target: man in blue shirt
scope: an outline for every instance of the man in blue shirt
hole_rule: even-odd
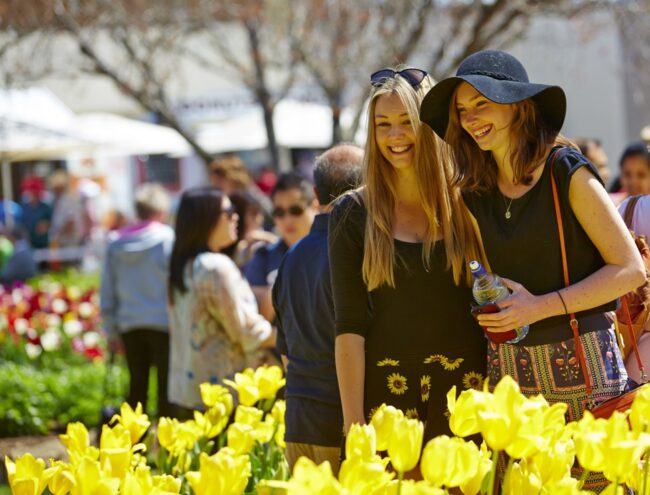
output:
[[[314,170],[315,190],[320,206],[320,214],[315,217],[310,233],[289,250],[281,264],[273,288],[273,303],[277,316],[278,335],[277,348],[288,371],[285,394],[287,405],[285,421],[286,456],[291,469],[299,456],[306,456],[318,464],[329,460],[334,472],[338,472],[340,446],[343,424],[334,355],[335,330],[328,255],[328,217],[334,200],[347,190],[359,187],[364,151],[355,145],[342,144],[335,146],[317,158]]]
[[[249,263],[243,267],[243,273],[251,286],[257,300],[260,313],[268,320],[273,322],[275,317],[271,299],[271,289],[275,280],[280,263],[288,250],[297,242],[308,234],[317,210],[317,205],[315,199],[312,185],[304,178],[294,173],[287,173],[280,176],[271,193],[271,198],[273,206],[272,214],[277,232],[281,239],[276,243],[259,248]]]

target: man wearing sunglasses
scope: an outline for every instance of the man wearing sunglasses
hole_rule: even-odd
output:
[[[289,250],[280,266],[273,290],[273,302],[277,312],[277,349],[287,370],[285,423],[286,427],[286,455],[291,468],[299,456],[306,456],[318,464],[328,459],[333,469],[337,473],[343,422],[334,356],[335,331],[329,268],[328,245],[328,227],[329,213],[335,200],[346,191],[358,187],[361,180],[363,150],[355,145],[341,144],[330,149],[317,158],[314,170],[315,191],[320,205],[320,214],[316,216],[309,234]]]
[[[271,198],[273,206],[272,214],[276,230],[281,239],[277,243],[258,249],[250,262],[243,267],[244,274],[249,282],[256,297],[260,312],[267,320],[272,321],[276,318],[271,299],[271,289],[275,280],[280,262],[290,247],[308,234],[317,211],[317,204],[314,197],[313,186],[304,178],[294,173],[288,173],[280,176],[271,193]]]

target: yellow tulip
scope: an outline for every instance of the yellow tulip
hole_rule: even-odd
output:
[[[480,466],[481,455],[477,446],[472,442],[466,442],[459,438],[449,438],[446,434],[435,438],[428,442],[423,451],[421,465],[421,469],[424,479],[434,486],[443,487],[458,487],[471,480],[475,475]]]
[[[485,443],[482,443],[479,453],[479,463],[476,471],[473,476],[465,480],[459,487],[464,495],[477,495],[482,487],[483,481],[492,468],[492,460],[490,456],[490,452],[488,451]]]
[[[85,453],[90,445],[89,434],[85,426],[79,422],[68,423],[66,430],[66,434],[59,435],[60,440],[69,452]]]
[[[542,483],[537,474],[534,470],[529,470],[525,459],[519,462],[515,462],[506,476],[503,486],[505,495],[538,495],[542,488]]]
[[[557,438],[558,435],[562,435],[565,431],[566,427],[566,414],[568,407],[567,403],[560,402],[552,405],[544,411],[544,427],[543,436],[547,438]]]
[[[258,495],[288,495],[288,481],[268,480],[260,480],[256,488]]]
[[[456,385],[447,393],[447,407],[450,414],[449,421],[450,430],[457,436],[462,437],[466,437],[478,433],[480,430],[478,422],[478,411],[482,409],[486,398],[486,393],[471,389],[462,391],[459,397],[456,399]]]
[[[644,447],[637,437],[629,429],[627,418],[625,414],[616,411],[607,421],[605,429],[607,435],[606,448],[606,460],[602,470],[605,477],[612,482],[622,482],[629,474],[630,468],[640,461],[644,451]]]
[[[253,431],[253,438],[263,444],[270,442],[276,432],[276,428],[282,425],[277,425],[271,416],[267,415],[264,421],[260,423],[255,427]]]
[[[577,458],[581,466],[593,472],[602,472],[606,463],[606,439],[607,435],[606,431],[607,421],[601,418],[595,419],[589,411],[585,411],[583,417],[575,426],[574,439]]]
[[[254,442],[253,429],[251,426],[237,423],[232,423],[227,430],[227,446],[234,450],[236,454],[247,454],[252,450]]]
[[[105,476],[100,467],[99,462],[88,457],[84,457],[76,468],[75,473],[76,482],[71,495],[117,495],[120,483],[120,479]]]
[[[285,385],[286,380],[283,376],[282,369],[278,366],[268,366],[264,365],[257,368],[254,373],[254,380],[259,392],[259,398],[262,400],[275,398],[278,391],[280,389]]]
[[[99,458],[99,452],[97,448],[90,445],[89,436],[87,429],[82,423],[77,422],[73,423],[69,423],[66,428],[66,434],[58,436],[67,450],[71,466],[76,466],[82,457],[88,456],[96,460]]]
[[[370,423],[374,429],[376,434],[376,450],[381,452],[388,449],[389,441],[393,433],[396,424],[399,420],[403,419],[404,415],[402,411],[392,406],[387,406],[386,404],[382,404],[373,415]]]
[[[276,422],[280,424],[284,424],[285,420],[286,408],[286,401],[282,400],[277,400],[274,404],[271,410],[271,415]]]
[[[549,484],[545,484],[541,492],[542,495],[595,495],[590,491],[584,491],[579,488],[579,480],[569,477],[567,477]]]
[[[100,441],[100,462],[103,467],[108,463],[112,478],[123,478],[130,466],[132,457],[131,444],[131,435],[129,431],[119,423],[115,427],[111,428],[107,425],[103,425]]]
[[[633,403],[630,409],[630,414],[629,418],[633,429],[638,432],[650,432],[650,385],[646,384],[639,388],[637,392]]]
[[[447,492],[442,489],[431,486],[429,483],[423,481],[403,480],[401,488],[401,495],[447,495]],[[382,490],[375,495],[397,495],[398,491],[398,481],[392,481]]]
[[[531,405],[526,403],[526,399],[520,392],[518,385],[511,377],[506,375],[496,386],[493,393],[485,396],[486,401],[478,412],[478,422],[481,434],[489,447],[493,450],[504,451],[516,438],[521,422],[526,420],[523,410]]]
[[[175,452],[183,451],[192,449],[195,444],[203,436],[203,430],[198,426],[194,420],[188,420],[179,424],[177,432],[177,436],[174,447]]]
[[[294,467],[293,477],[288,481],[288,493],[291,495],[344,495],[344,490],[333,475],[330,464],[326,461],[317,466],[314,462],[305,457],[299,458]]]
[[[367,495],[376,493],[384,488],[391,480],[395,475],[386,471],[380,457],[373,455],[370,457],[355,456],[347,459],[341,464],[339,475],[339,480],[343,488],[347,490],[349,495]]]
[[[71,466],[61,461],[54,461],[51,468],[52,472],[52,475],[49,480],[48,485],[49,491],[54,495],[64,495],[70,493],[76,485],[76,479],[72,471]]]
[[[211,457],[201,452],[200,459],[200,472],[187,472],[186,477],[195,495],[210,495],[214,494],[225,495],[241,495],[246,487],[251,473],[250,461],[248,455],[238,455],[228,448],[224,448]]]
[[[227,423],[228,418],[219,414],[213,416],[215,422],[211,421],[208,413],[204,414],[198,411],[194,411],[194,422],[197,428],[201,431],[201,435],[206,438],[211,439],[215,437],[221,433]],[[216,410],[213,407],[211,411]]]
[[[423,425],[420,421],[413,419],[401,418],[395,425],[395,429],[389,440],[388,451],[391,462],[396,471],[401,472],[407,472],[414,468],[417,464],[421,453],[423,437]]]
[[[346,459],[359,458],[363,460],[371,459],[376,454],[376,438],[374,428],[370,425],[361,425],[354,423],[350,429],[345,441]]]
[[[178,434],[179,424],[178,420],[164,417],[159,419],[157,431],[157,435],[159,443],[165,450],[171,451],[176,441]]]
[[[250,368],[248,368],[241,373],[236,373],[234,377],[234,381],[227,379],[223,380],[225,384],[229,385],[237,391],[240,404],[247,406],[254,406],[260,399],[260,393],[255,381],[254,371]]]
[[[182,484],[181,480],[170,475],[154,475],[152,479],[154,487],[162,492],[167,493],[179,494]]]
[[[276,433],[274,437],[275,442],[279,447],[283,449],[286,448],[285,438],[285,434],[286,430],[285,424],[279,424]]]
[[[123,426],[130,432],[131,442],[134,445],[140,440],[151,424],[147,415],[143,413],[142,404],[138,402],[134,411],[129,404],[125,402],[120,408],[120,415],[116,414],[111,420],[111,422],[117,422]]]
[[[522,411],[519,417],[518,427],[512,441],[505,448],[508,455],[515,459],[529,458],[534,455],[547,444],[547,439],[544,435],[544,411],[539,408],[527,412]]]
[[[567,440],[554,443],[536,453],[531,459],[531,463],[538,474],[540,479],[544,486],[557,482],[571,475],[571,467],[573,466],[575,458],[575,448],[572,440]]]
[[[203,403],[209,408],[213,407],[218,404],[223,404],[226,408],[226,413],[228,416],[232,412],[233,406],[233,399],[231,394],[226,387],[217,384],[203,383],[200,386],[200,392]]]
[[[241,405],[237,407],[235,414],[235,423],[246,424],[254,428],[261,423],[264,412],[261,410],[254,407],[244,406]]]
[[[45,463],[42,459],[35,459],[32,454],[26,453],[16,459],[15,463],[5,456],[5,465],[7,472],[8,480],[13,494],[20,495],[40,495],[44,490],[47,485],[50,473],[46,474]]]

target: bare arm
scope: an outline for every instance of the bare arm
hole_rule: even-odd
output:
[[[569,313],[582,311],[605,304],[642,285],[645,278],[645,272],[642,260],[625,225],[601,184],[586,168],[580,168],[575,172],[569,187],[569,199],[573,210],[581,225],[602,256],[606,264],[588,277],[560,291]],[[493,331],[505,331],[538,321],[553,316],[565,314],[565,310],[559,295],[555,292],[537,296],[532,295],[521,285],[513,281],[505,280],[513,292],[506,300],[499,303],[502,311],[489,315],[479,315],[479,322]]]
[[[260,313],[266,320],[271,321],[275,320],[275,311],[273,307],[272,298],[272,288],[268,286],[253,286],[252,289],[256,299]]]
[[[365,338],[357,334],[347,333],[336,336],[335,347],[336,368],[344,419],[344,429],[346,436],[352,424],[356,423],[365,424],[364,407],[365,355]]]

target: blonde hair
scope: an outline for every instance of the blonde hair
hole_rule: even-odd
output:
[[[438,238],[442,236],[447,256],[447,268],[452,270],[455,283],[470,283],[471,277],[467,265],[473,259],[485,261],[483,249],[477,237],[478,233],[457,187],[452,187],[451,182],[453,174],[447,146],[427,126],[419,122],[419,105],[434,82],[428,76],[415,89],[402,77],[390,78],[371,92],[368,115],[368,133],[365,152],[363,189],[364,199],[368,213],[366,221],[362,270],[363,277],[369,292],[385,284],[395,288],[394,268],[396,260],[392,223],[397,197],[396,173],[393,167],[382,155],[377,144],[375,132],[375,109],[378,98],[384,95],[396,94],[404,105],[416,133],[415,164],[420,200],[428,221],[422,254],[425,269],[430,267],[431,254]]]

